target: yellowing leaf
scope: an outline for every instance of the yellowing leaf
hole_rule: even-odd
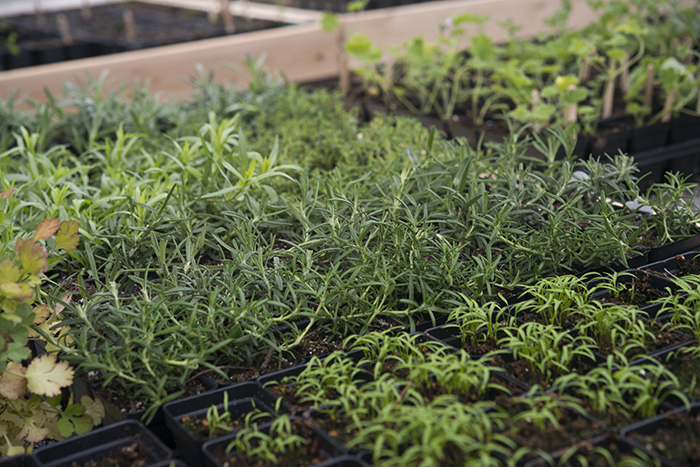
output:
[[[25,369],[20,362],[10,362],[7,366],[6,370],[0,373],[0,395],[1,395],[10,400],[16,400],[25,394],[27,385],[27,381],[24,376]]]
[[[100,424],[105,415],[105,410],[104,406],[101,401],[96,399],[94,400],[89,397],[85,395],[81,397],[80,402],[85,408],[85,415],[90,417],[94,426],[96,426]]]
[[[45,220],[40,223],[35,232],[34,236],[34,240],[43,240],[47,239],[53,235],[58,230],[59,224],[59,219],[55,219]]]
[[[9,299],[19,302],[31,302],[34,298],[34,290],[28,284],[24,283],[8,283],[4,284],[0,284],[0,293]]]
[[[25,272],[32,274],[42,274],[49,266],[47,259],[48,255],[43,245],[36,243],[33,239],[25,240],[20,237],[16,239],[15,252],[19,257],[19,259]]]
[[[33,393],[50,397],[57,395],[60,393],[62,387],[66,387],[72,383],[74,374],[74,370],[70,368],[67,362],[57,362],[56,357],[52,354],[46,354],[33,360],[27,368],[25,375],[28,385],[28,389]]]
[[[5,457],[9,457],[17,455],[25,454],[24,442],[20,442],[22,443],[17,445],[11,444],[2,447],[2,452]]]
[[[0,193],[0,199],[8,199],[10,195],[16,191],[16,189],[10,189]]]
[[[56,237],[56,241],[55,250],[62,249],[66,251],[71,251],[75,249],[79,242],[78,230],[79,228],[77,220],[72,220],[70,221],[65,221],[60,223]]]
[[[0,284],[18,282],[21,277],[21,271],[18,265],[12,260],[7,258],[0,261]]]
[[[34,312],[35,316],[33,323],[39,325],[46,321],[50,317],[51,312],[48,306],[42,304],[38,306],[34,307],[32,311]]]
[[[56,303],[53,315],[55,317],[59,316],[62,311],[63,311],[65,307],[64,302],[66,304],[70,304],[73,296],[72,293],[65,293],[60,297],[60,301],[64,303],[58,303]]]
[[[32,443],[41,441],[46,438],[49,432],[49,428],[45,428],[46,416],[45,411],[39,411],[27,418],[23,418],[23,424],[19,433],[15,439],[19,440],[25,438],[28,442]]]

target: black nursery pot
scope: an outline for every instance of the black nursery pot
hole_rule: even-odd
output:
[[[664,147],[668,144],[669,136],[671,129],[671,122],[667,122],[650,126],[637,128],[632,130],[629,148],[629,153],[632,154],[636,153]]]
[[[310,421],[299,417],[291,417],[290,420],[294,423],[301,423],[310,428],[312,432],[311,439],[307,439],[309,444],[318,444],[318,450],[320,455],[328,460],[314,465],[317,467],[325,467],[336,466],[339,457],[348,454],[339,443]],[[224,453],[226,449],[232,441],[236,438],[236,434],[206,442],[202,448],[204,455],[204,467],[223,467],[219,459],[231,456],[236,455],[236,450],[232,451],[228,454]],[[269,432],[273,423],[268,423],[259,427],[261,432]]]
[[[9,457],[4,459],[0,459],[0,466],[5,467],[39,467],[39,464],[33,456],[25,454]]]
[[[206,419],[206,414],[212,405],[217,406],[220,413],[228,409],[232,416],[232,420],[240,419],[257,408],[270,414],[271,419],[273,416],[276,397],[256,382],[246,382],[169,403],[163,407],[166,427],[172,432],[178,456],[185,460],[190,465],[202,465],[204,460],[201,448],[205,441],[195,437],[185,428],[182,422],[184,416]],[[224,393],[228,395],[229,407],[223,408],[223,401]]]
[[[694,236],[673,242],[669,244],[657,247],[653,247],[649,252],[648,256],[649,262],[656,262],[693,250],[700,249],[700,234],[695,234]]]
[[[676,467],[697,465],[697,456],[700,452],[697,443],[697,437],[700,432],[700,424],[694,421],[683,425],[677,425],[679,417],[687,416],[692,420],[700,414],[700,403],[693,403],[689,412],[685,406],[677,409],[637,423],[624,428],[620,432],[623,440],[651,457],[660,459],[662,465],[666,467]],[[668,447],[669,457],[675,457],[673,460],[666,458],[653,449],[655,440],[661,441],[661,445]],[[683,443],[684,441],[691,446],[684,449],[684,446],[675,446],[674,443]],[[677,431],[671,431],[675,424]]]
[[[651,273],[670,278],[684,275],[678,262],[682,260],[688,262],[692,265],[692,271],[698,271],[690,273],[700,273],[700,251],[687,251],[673,256],[673,257],[646,265],[643,269]]]
[[[81,467],[88,461],[100,461],[116,455],[122,450],[136,452],[146,461],[146,465],[152,465],[172,457],[172,452],[141,423],[133,420],[128,420],[123,422],[95,430],[89,433],[72,438],[37,450],[34,455],[41,465],[48,467]]]
[[[572,155],[582,160],[587,159],[590,153],[589,151],[589,147],[591,143],[591,138],[586,136],[579,135],[575,143]],[[557,161],[565,158],[565,152],[564,148],[560,146],[555,157]]]
[[[532,460],[526,463],[523,467],[549,467],[553,465],[562,465],[561,461],[565,456],[570,459],[574,459],[578,456],[582,456],[594,465],[593,462],[598,461],[607,466],[607,460],[600,454],[596,452],[596,448],[604,448],[610,453],[616,463],[625,458],[633,457],[633,447],[626,441],[621,439],[617,433],[601,434],[593,439],[582,441],[574,445],[561,449],[552,455],[552,460],[541,458]]]
[[[94,398],[100,400],[103,404],[105,408],[105,416],[103,419],[103,425],[109,425],[128,420],[139,421],[145,416],[146,408],[133,412],[123,412],[117,407],[103,397],[100,393],[100,387],[103,381],[96,381],[91,384],[91,390]],[[174,448],[175,446],[173,437],[171,431],[166,427],[163,407],[161,406],[157,410],[154,416],[147,426],[149,430],[153,433],[169,447]],[[216,382],[207,377],[200,377],[200,381],[208,390],[216,389]]]
[[[686,115],[681,115],[681,116],[672,120],[671,125],[669,141],[672,144],[680,143],[691,140],[700,138],[700,116]]]
[[[617,155],[621,152],[626,154],[629,150],[630,142],[632,135],[633,121],[628,117],[614,117],[606,120],[599,123],[596,135],[591,138],[591,141],[588,149],[592,156],[597,157],[606,155],[613,156]]]

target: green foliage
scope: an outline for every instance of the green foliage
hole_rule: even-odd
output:
[[[47,438],[59,440],[72,435],[85,433],[100,424],[105,411],[101,403],[84,396],[79,403],[69,403],[64,410],[61,406],[61,389],[72,385],[74,370],[64,361],[58,361],[53,353],[34,358],[27,366],[22,362],[32,356],[27,344],[30,333],[36,334],[32,329],[32,324],[41,325],[48,321],[49,311],[45,305],[32,306],[37,300],[36,290],[49,266],[49,255],[59,250],[72,251],[78,246],[78,224],[75,220],[61,222],[57,219],[41,221],[31,238],[25,239],[20,236],[15,240],[14,255],[0,260],[0,328],[2,347],[0,354],[0,408],[3,414],[0,430],[3,440],[0,444],[0,451],[4,455],[23,453],[35,443]],[[8,200],[13,194],[13,190],[8,190],[0,196]],[[47,251],[46,244],[54,235],[51,253]]]

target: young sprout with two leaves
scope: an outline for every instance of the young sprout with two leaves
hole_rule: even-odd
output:
[[[375,332],[360,336],[353,336],[346,339],[345,345],[353,350],[361,350],[365,356],[359,361],[358,366],[365,365],[369,366],[376,379],[382,374],[388,372],[404,378],[407,366],[418,364],[429,359],[432,354],[442,354],[449,352],[449,348],[440,342],[428,338],[422,334],[416,334],[407,336],[403,334],[395,334],[390,331],[382,333]]]
[[[337,350],[322,360],[314,356],[299,375],[285,377],[280,383],[284,385],[290,385],[295,389],[294,403],[303,406],[310,405],[318,407],[337,398],[339,393],[344,392],[345,387],[353,387],[359,384],[355,381],[363,371],[354,360],[344,357],[344,353]],[[270,384],[279,384],[275,382]]]
[[[497,348],[499,338],[503,337],[505,330],[515,326],[515,318],[511,315],[499,304],[495,302],[491,302],[481,305],[472,299],[462,296],[461,298],[466,304],[458,307],[451,311],[448,321],[457,323],[449,326],[458,328],[462,344],[475,350],[480,349]]]
[[[498,379],[492,378],[497,368],[490,366],[482,360],[472,360],[467,352],[462,349],[458,352],[446,354],[432,354],[426,361],[418,363],[400,364],[397,368],[397,373],[404,369],[408,372],[406,379],[410,385],[409,391],[415,391],[415,396],[427,401],[442,395],[454,395],[460,401],[470,405],[483,401],[490,401],[499,398],[509,398],[512,394],[512,390],[499,383]]]
[[[673,398],[689,408],[690,402],[686,394],[688,388],[683,388],[675,375],[662,365],[655,361],[634,366],[623,356],[618,356],[617,362],[613,355],[609,355],[605,363],[594,368],[584,375],[569,374],[559,377],[553,386],[560,393],[571,395],[581,400],[581,405],[593,416],[613,427],[621,427],[637,421],[657,415],[663,403]]]
[[[591,338],[600,353],[607,354],[619,354],[630,356],[646,352],[649,343],[656,341],[656,336],[650,329],[651,324],[646,313],[633,306],[623,305],[608,305],[597,302],[588,305],[581,313],[583,323],[579,327],[580,333]],[[669,326],[665,325],[661,329],[662,331]]]
[[[560,331],[556,325],[545,325],[535,322],[527,322],[517,328],[506,330],[507,337],[499,339],[499,346],[505,350],[501,352],[509,352],[515,360],[519,360],[524,371],[521,376],[531,383],[538,383],[544,385],[549,385],[557,378],[562,375],[573,371],[577,362],[584,359],[593,360],[592,340],[586,336],[571,336],[568,332]]]
[[[301,456],[300,450],[304,447],[312,447],[308,444],[312,441],[313,433],[308,425],[300,419],[293,419],[286,415],[282,415],[272,422],[267,432],[261,430],[256,426],[251,430],[242,430],[226,448],[226,453],[238,457],[238,461],[262,461],[271,463],[275,465],[290,461]]]
[[[523,296],[531,299],[520,302],[513,306],[511,310],[517,317],[528,318],[523,315],[531,315],[536,320],[548,325],[554,325],[567,328],[571,327],[572,323],[566,324],[568,316],[577,314],[586,308],[592,301],[592,292],[588,290],[587,284],[591,276],[585,275],[580,277],[571,275],[564,275],[551,278],[541,279],[535,284],[524,287]]]

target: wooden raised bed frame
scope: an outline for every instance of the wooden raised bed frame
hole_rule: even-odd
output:
[[[107,71],[109,82],[119,83],[150,80],[151,91],[161,91],[175,97],[184,97],[191,88],[181,78],[195,74],[195,65],[200,64],[209,69],[225,62],[240,64],[248,53],[254,56],[266,55],[266,67],[275,72],[281,72],[291,81],[299,82],[319,80],[339,76],[346,68],[342,51],[343,36],[358,32],[365,33],[382,48],[403,43],[407,39],[423,34],[428,41],[437,37],[440,23],[448,16],[466,11],[500,20],[509,18],[523,27],[517,34],[524,39],[551,29],[542,22],[560,7],[560,0],[450,0],[341,15],[342,27],[333,33],[323,32],[318,21],[318,12],[307,12],[307,18],[297,10],[290,11],[301,21],[307,19],[313,22],[249,33],[73,61],[0,72],[0,99],[7,98],[10,93],[19,88],[22,94],[38,100],[45,100],[44,88],[55,94],[60,94],[65,82],[85,81],[86,72],[96,77]],[[574,9],[568,27],[579,28],[594,20],[595,16],[584,0],[573,0]],[[284,10],[272,5],[244,6],[233,2],[232,12],[256,17],[270,15],[270,7],[284,15]],[[207,9],[211,2],[204,0],[146,0],[156,3]],[[486,25],[486,33],[496,41],[506,40],[505,31],[492,21]],[[245,79],[222,67],[217,74],[217,80],[233,80],[244,84]],[[467,30],[465,40],[477,30]]]

